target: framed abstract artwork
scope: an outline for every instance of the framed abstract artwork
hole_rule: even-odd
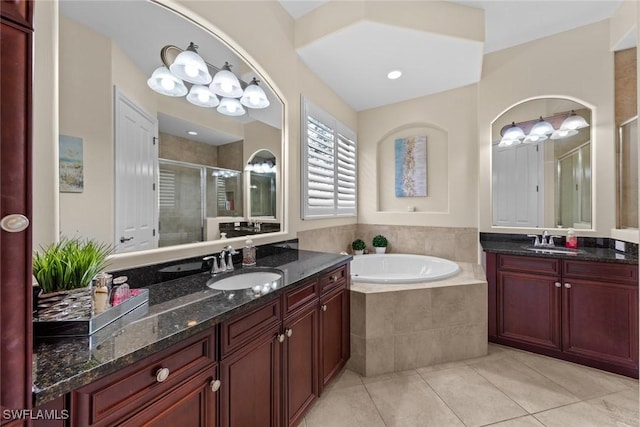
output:
[[[413,136],[415,137],[400,138],[395,140],[395,193],[396,197],[427,197],[427,140],[426,136]]]

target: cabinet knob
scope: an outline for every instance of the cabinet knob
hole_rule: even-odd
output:
[[[324,312],[326,312],[327,308],[327,305],[326,304],[322,304],[321,306],[321,310]]]
[[[292,329],[287,329],[286,332],[287,337],[291,337],[293,332]]]
[[[212,380],[210,384],[210,387],[213,392],[215,392],[219,390],[221,385],[221,381],[219,380]]]
[[[280,343],[284,342],[285,338],[285,335],[283,334],[279,334],[277,337],[277,338]]]
[[[163,382],[169,377],[170,371],[168,368],[164,367],[159,369],[156,372],[156,381],[161,383],[162,382]]]
[[[335,282],[337,280],[337,276],[335,275],[331,275],[329,279],[330,279],[330,282]]]
[[[29,226],[29,219],[25,216],[21,214],[10,214],[0,219],[0,228],[7,232],[15,233],[23,231]]]
[[[564,284],[565,288],[569,289],[570,287],[571,289],[571,285],[570,283],[566,283]]]
[[[556,288],[560,288],[562,286],[560,282],[555,282],[555,286]]]

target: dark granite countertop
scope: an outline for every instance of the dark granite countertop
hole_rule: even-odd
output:
[[[42,404],[148,356],[209,328],[238,313],[279,297],[283,291],[298,282],[332,266],[345,263],[351,260],[351,256],[317,252],[292,250],[258,259],[258,266],[249,268],[275,268],[283,273],[282,286],[268,293],[257,297],[251,290],[227,291],[214,290],[207,287],[206,283],[211,276],[206,272],[148,286],[150,292],[148,308],[138,309],[89,337],[38,339],[34,344],[33,367],[33,389],[35,405]],[[245,268],[223,275],[240,274]]]
[[[638,264],[638,256],[632,254],[620,252],[607,247],[597,247],[587,246],[581,247],[574,253],[569,254],[544,252],[544,248],[539,248],[540,251],[535,251],[528,249],[533,247],[529,239],[528,241],[511,241],[485,240],[480,242],[484,251],[494,253],[536,257],[545,257],[578,260],[593,261],[613,263]],[[564,246],[560,246],[554,249],[558,249],[565,250]],[[552,250],[555,248],[547,248]]]

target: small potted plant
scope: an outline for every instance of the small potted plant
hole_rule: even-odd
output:
[[[86,292],[90,295],[92,280],[96,274],[103,270],[107,264],[107,258],[111,251],[111,246],[90,239],[82,240],[77,238],[71,239],[64,238],[34,254],[33,259],[33,273],[40,287],[41,291],[38,297],[38,307],[46,308],[49,304],[44,300],[59,299],[58,295]]]
[[[364,241],[360,239],[357,239],[353,241],[351,245],[355,255],[361,255],[363,254],[366,247],[366,245]]]
[[[380,254],[386,252],[386,248],[388,245],[388,240],[382,235],[377,235],[373,237],[372,244],[375,249],[375,252]]]

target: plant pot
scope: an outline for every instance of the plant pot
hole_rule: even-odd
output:
[[[375,253],[378,254],[384,254],[386,251],[386,247],[375,247]]]
[[[364,254],[364,250],[354,250],[354,254],[357,255],[362,255]]]

